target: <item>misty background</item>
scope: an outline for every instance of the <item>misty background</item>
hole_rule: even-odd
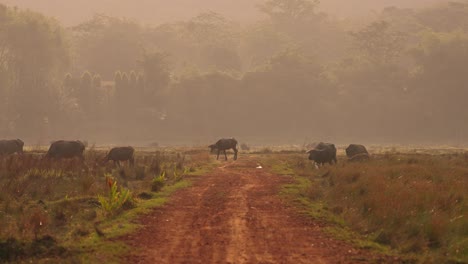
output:
[[[423,144],[446,144],[465,145],[468,140],[468,1],[397,1],[281,0],[235,1],[205,0],[201,1],[97,0],[66,1],[58,0],[0,0],[0,138],[22,138],[28,145],[45,144],[54,139],[80,139],[99,144],[204,144],[220,137],[235,137],[242,142],[265,144],[303,143],[321,141],[340,143]]]

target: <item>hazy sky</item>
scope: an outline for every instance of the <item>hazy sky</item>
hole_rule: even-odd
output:
[[[232,19],[247,22],[259,19],[256,5],[264,0],[153,0],[0,0],[0,3],[15,5],[21,7],[27,7],[31,9],[57,18],[66,25],[73,25],[90,18],[95,13],[103,13],[114,16],[123,16],[132,18],[144,23],[155,24],[186,19],[208,10],[218,12]],[[402,7],[418,7],[431,4],[443,0],[321,0],[320,9],[332,15],[342,17],[365,14],[373,10],[379,10],[384,7],[392,5]]]

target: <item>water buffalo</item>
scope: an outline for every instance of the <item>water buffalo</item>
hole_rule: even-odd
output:
[[[106,163],[111,160],[115,162],[113,163],[120,167],[120,161],[129,161],[130,165],[134,167],[134,148],[130,146],[126,146],[128,147],[115,147],[110,150],[104,159],[105,164]]]
[[[346,154],[347,156],[350,161],[356,161],[369,159],[369,154],[365,146],[357,144],[350,144],[346,149]]]
[[[0,140],[0,155],[8,155],[16,153],[22,154],[23,153],[23,149],[24,143],[23,141],[19,139],[14,139],[16,140]]]
[[[308,151],[309,156],[309,160],[313,160],[316,164],[323,165],[324,163],[328,163],[331,165],[334,160],[335,165],[337,162],[336,153],[336,149],[334,144],[321,142],[313,149]]]
[[[237,160],[237,153],[238,155],[237,145],[238,143],[236,139],[232,138],[228,139],[221,139],[216,142],[216,143],[209,146],[210,147],[212,153],[216,148],[217,152],[217,159],[219,159],[220,150],[221,151],[223,151],[225,156],[225,160],[227,160],[226,150],[231,149],[235,150],[234,151],[234,160]]]
[[[76,140],[77,141],[70,141],[60,140],[52,143],[45,157],[46,158],[62,159],[63,158],[72,158],[77,157],[82,161],[84,161],[84,157],[83,153],[85,149],[85,145],[80,141]]]

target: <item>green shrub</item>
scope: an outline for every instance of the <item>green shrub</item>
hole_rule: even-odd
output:
[[[162,174],[156,177],[152,180],[151,191],[156,192],[160,191],[164,186],[165,184],[165,171],[161,173]]]
[[[122,209],[124,204],[131,199],[131,192],[127,189],[117,186],[117,182],[111,176],[106,176],[106,181],[109,188],[109,197],[98,196],[98,199],[101,205],[101,208],[109,215],[113,215]]]

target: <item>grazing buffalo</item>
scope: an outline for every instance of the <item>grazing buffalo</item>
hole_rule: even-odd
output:
[[[335,165],[337,162],[336,153],[336,149],[334,144],[321,142],[313,149],[308,151],[309,156],[309,160],[313,160],[316,164],[323,165],[324,163],[328,163],[331,165],[334,160]]]
[[[134,151],[135,151],[133,147],[128,146],[126,147],[115,147],[110,150],[104,159],[105,164],[106,163],[111,160],[115,163],[114,164],[120,167],[120,161],[129,161],[130,165],[134,167]]]
[[[234,160],[237,160],[237,153],[238,155],[237,145],[238,143],[236,139],[232,138],[228,139],[221,139],[216,142],[216,143],[209,146],[210,147],[212,153],[216,148],[217,152],[217,159],[219,159],[220,150],[221,151],[223,151],[225,156],[225,160],[227,160],[226,150],[231,149],[235,150],[234,151]]]
[[[63,158],[72,158],[77,157],[82,161],[84,161],[84,157],[83,153],[85,149],[85,145],[80,141],[68,141],[60,140],[52,143],[45,157],[46,158],[62,159]]]
[[[349,160],[352,161],[358,161],[365,160],[369,159],[369,154],[365,146],[357,144],[350,144],[346,149],[346,154]]]
[[[0,155],[8,155],[16,153],[22,154],[23,153],[23,149],[24,143],[23,141],[19,139],[14,139],[16,140],[0,140]]]

